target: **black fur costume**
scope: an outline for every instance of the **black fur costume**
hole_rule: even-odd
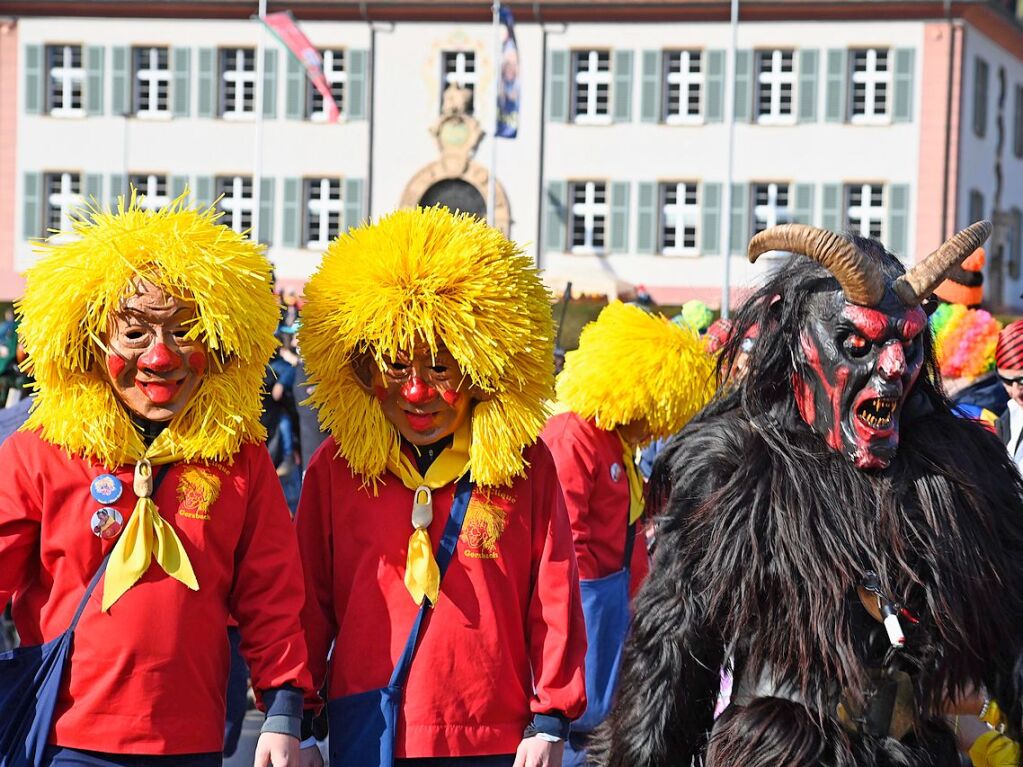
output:
[[[840,285],[822,265],[796,256],[739,310],[731,342],[722,353],[722,370],[729,370],[750,328],[762,328],[744,376],[732,384],[659,455],[651,485],[652,507],[664,515],[652,574],[636,600],[634,624],[625,651],[617,704],[590,751],[593,763],[607,767],[763,767],[904,765],[908,767],[959,765],[953,735],[941,715],[944,702],[982,685],[1001,705],[1017,735],[1021,716],[1020,680],[1023,639],[1023,483],[1000,442],[979,425],[955,416],[939,388],[929,329],[923,331],[925,366],[902,409],[900,447],[887,471],[861,471],[808,427],[797,410],[793,390],[795,349],[808,318],[833,299]],[[900,741],[866,727],[854,733],[843,727],[835,713],[840,700],[871,701],[870,669],[902,669],[912,676],[917,718],[911,731]],[[892,651],[883,627],[868,614],[855,591],[866,570],[875,570],[889,593],[920,621],[914,626],[905,618],[906,648]],[[736,679],[754,679],[765,667],[790,686],[791,694],[755,698],[743,707],[734,703],[714,722],[720,668],[732,657]],[[889,282],[904,269],[876,242],[852,238]]]

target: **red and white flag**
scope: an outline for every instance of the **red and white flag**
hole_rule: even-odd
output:
[[[339,109],[333,97],[329,83],[324,75],[322,60],[320,54],[300,29],[289,11],[266,14],[262,20],[270,30],[288,49],[298,62],[302,64],[310,81],[323,98],[328,121],[335,122],[339,116]]]

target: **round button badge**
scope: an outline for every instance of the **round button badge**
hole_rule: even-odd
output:
[[[610,475],[613,481],[617,483],[620,479],[622,474],[622,468],[620,464],[616,462],[611,465],[610,470]]]
[[[90,486],[90,494],[97,503],[104,505],[108,505],[114,503],[121,497],[123,490],[123,484],[117,477],[111,474],[103,474],[96,477],[92,482]]]
[[[123,518],[120,512],[116,509],[109,507],[105,507],[96,511],[91,517],[90,524],[93,533],[98,537],[102,539],[111,539],[117,536],[123,528]]]

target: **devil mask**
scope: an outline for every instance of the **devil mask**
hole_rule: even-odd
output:
[[[889,282],[879,267],[850,241],[828,231],[797,224],[774,227],[755,236],[748,246],[751,262],[769,250],[783,250],[808,256],[830,270],[841,288],[823,293],[813,301],[810,315],[800,333],[792,377],[795,400],[800,416],[832,449],[841,452],[860,469],[884,469],[892,462],[898,448],[901,409],[924,364],[923,334],[927,326],[927,317],[920,305],[949,272],[979,246],[990,233],[990,224],[982,221],[957,234],[909,272]]]
[[[147,420],[157,422],[168,421],[183,410],[198,387],[206,370],[207,354],[203,343],[189,336],[196,314],[195,304],[170,295],[149,282],[139,281],[133,294],[129,296],[114,317],[105,340],[105,373],[118,398],[129,411]]]

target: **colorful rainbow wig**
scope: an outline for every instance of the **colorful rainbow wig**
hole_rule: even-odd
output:
[[[353,229],[330,244],[319,269],[306,286],[300,342],[310,383],[316,386],[309,400],[318,409],[321,423],[334,436],[340,456],[370,485],[385,471],[388,454],[399,438],[397,430],[388,422],[378,401],[362,389],[351,366],[358,354],[369,353],[381,368],[386,360],[423,342],[435,353],[441,346],[447,348],[471,383],[490,396],[473,407],[470,464],[474,481],[485,486],[506,485],[526,470],[523,449],[536,441],[544,423],[553,381],[553,328],[550,297],[530,259],[500,233],[474,217],[437,208],[399,210],[374,223]]]
[[[145,450],[140,434],[102,371],[103,341],[114,315],[133,292],[138,279],[148,281],[173,296],[196,303],[197,317],[188,334],[205,344],[210,353],[210,367],[188,405],[167,426],[173,448],[188,460],[229,461],[243,443],[263,441],[266,432],[260,424],[262,382],[266,364],[276,348],[277,303],[271,291],[270,266],[258,245],[218,223],[214,209],[186,209],[183,195],[162,211],[142,210],[133,192],[129,202],[120,197],[116,213],[97,207],[86,208],[73,223],[73,231],[40,244],[41,259],[26,272],[26,293],[16,306],[21,319],[19,333],[25,346],[37,396],[25,429],[38,429],[44,439],[76,454],[97,460],[109,469],[140,460]]]
[[[995,366],[995,352],[1001,325],[989,312],[978,309],[968,309],[964,304],[940,304],[931,317],[930,321],[935,343],[935,349],[942,376],[949,378],[974,379],[993,370]]]
[[[557,382],[557,393],[560,404],[583,418],[592,419],[600,429],[610,430],[645,417],[655,438],[665,437],[676,432],[709,401],[715,390],[714,358],[706,352],[698,336],[690,329],[638,308],[615,301],[605,307],[596,320],[582,329],[578,350],[567,353],[564,369]]]

